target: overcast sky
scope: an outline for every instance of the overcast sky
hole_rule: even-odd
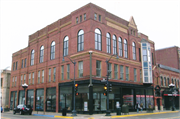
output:
[[[176,46],[180,47],[180,0],[90,0],[30,0],[0,0],[0,69],[4,69],[9,66],[10,68],[12,64],[12,54],[28,46],[28,39],[30,35],[52,23],[64,17],[69,14],[73,11],[91,2],[92,3],[97,5],[105,9],[109,12],[125,20],[129,21],[130,17],[133,16],[139,32],[140,32],[148,36],[150,40],[155,41],[155,48],[158,49],[169,47]]]

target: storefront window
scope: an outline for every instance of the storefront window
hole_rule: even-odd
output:
[[[15,109],[13,108],[17,106],[16,103],[17,105],[17,91],[12,91],[11,94],[10,107],[10,109]],[[14,104],[14,107],[13,106]]]
[[[36,110],[38,110],[43,111],[44,109],[44,102],[43,104],[44,100],[44,89],[37,89],[36,92]]]
[[[122,89],[123,97],[123,104],[125,104],[129,106],[129,109],[134,109],[134,102],[133,98],[134,100],[133,93],[133,89],[125,88]]]
[[[53,88],[47,88],[46,102],[46,110],[49,111],[56,111],[56,88],[55,87]]]
[[[28,95],[27,100],[27,105],[31,105],[33,109],[33,105],[34,95],[34,90],[29,90],[27,91]]]
[[[136,104],[138,102],[139,103],[141,107],[145,108],[145,98],[144,89],[136,89]]]
[[[22,91],[19,91],[19,104],[25,104],[24,101],[25,101],[24,90],[20,90]]]
[[[68,86],[70,87],[60,87],[60,92],[59,105],[59,109],[61,112],[63,108],[64,109],[66,106],[66,109],[70,111],[71,109],[72,111],[72,87]]]
[[[146,108],[151,108],[149,107],[154,108],[154,103],[153,98],[154,98],[153,94],[153,90],[151,89],[147,89],[146,92]]]

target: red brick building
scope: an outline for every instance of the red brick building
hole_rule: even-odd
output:
[[[128,104],[130,110],[135,110],[135,106],[136,102],[142,103],[144,109],[148,108],[148,105],[154,105],[153,96],[154,96],[153,89],[153,78],[152,76],[154,64],[156,64],[154,59],[155,55],[154,42],[150,40],[146,35],[139,33],[133,17],[131,17],[129,21],[127,21],[108,12],[104,9],[90,3],[74,11],[65,17],[49,25],[29,36],[28,46],[20,51],[13,53],[12,58],[12,68],[10,90],[10,107],[12,108],[18,104],[24,103],[32,105],[34,110],[56,111],[57,112],[62,111],[63,108],[67,107],[67,110],[71,112],[73,108],[73,93],[74,65],[71,60],[76,62],[75,67],[75,80],[78,85],[78,91],[79,95],[76,96],[76,110],[79,113],[89,113],[89,114],[102,112],[106,111],[106,106],[107,97],[103,95],[104,89],[104,83],[100,81],[107,78],[107,69],[109,73],[109,81],[113,86],[112,91],[109,95],[109,107],[111,111],[115,111],[117,104]],[[22,86],[23,82],[29,85],[26,91],[25,96]],[[116,59],[116,54],[118,54],[119,59]],[[108,68],[106,63],[109,59]]]

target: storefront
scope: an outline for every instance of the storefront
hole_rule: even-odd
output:
[[[10,105],[10,109],[12,109],[18,105],[16,105],[17,103],[17,91],[13,91],[11,92]]]
[[[55,112],[56,110],[56,88],[54,87],[52,88],[47,88],[46,93],[46,111],[50,111],[53,112],[51,111]]]
[[[27,104],[27,105],[31,105],[32,109],[33,108],[34,96],[34,90],[28,90],[27,93],[28,97],[27,95],[27,102],[26,100]]]
[[[35,103],[36,103],[35,108],[36,112],[38,110],[39,111],[43,111],[44,109],[44,89],[37,89],[36,92],[36,98]]]

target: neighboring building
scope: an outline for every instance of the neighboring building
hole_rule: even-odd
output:
[[[63,108],[67,107],[67,111],[71,112],[73,108],[72,101],[73,97],[72,92],[74,73],[76,82],[79,86],[78,91],[79,95],[76,96],[76,104],[75,108],[78,113],[87,113],[91,114],[96,113],[101,113],[106,111],[106,101],[107,97],[103,95],[105,83],[100,81],[107,77],[107,69],[109,73],[109,81],[112,85],[112,91],[109,95],[109,107],[111,111],[116,111],[116,104],[120,103],[120,105],[127,104],[130,110],[135,110],[135,106],[136,102],[142,103],[145,110],[149,105],[154,106],[153,77],[152,78],[154,64],[156,64],[154,59],[155,55],[154,42],[150,40],[146,35],[139,33],[133,17],[128,21],[118,17],[95,5],[90,3],[75,11],[63,18],[53,23],[29,36],[28,47],[12,54],[12,71],[10,89],[10,108],[18,104],[24,103],[24,97],[27,99],[25,103],[33,106],[33,110],[40,110],[61,112]],[[29,85],[24,96],[24,89],[22,87],[23,82]],[[74,71],[74,64],[69,60],[76,61],[75,68],[75,72]],[[105,60],[109,60],[108,68]],[[118,54],[119,59],[116,59],[116,56],[111,56]]]
[[[10,85],[11,71],[9,70],[2,70],[1,73],[1,95],[0,99],[1,101],[0,102],[2,107],[5,108],[7,106],[9,106],[9,99]]]
[[[155,55],[156,57],[156,63],[164,65],[170,67],[177,69],[179,69],[180,71],[180,48],[176,46],[173,47],[165,48],[157,50],[156,51]]]
[[[158,106],[157,100],[160,99],[160,103],[163,107],[165,109],[170,109],[172,106],[172,95],[169,93],[173,93],[169,91],[169,86],[171,83],[175,85],[175,87],[174,87],[178,95],[174,96],[175,106],[178,110],[179,108],[179,99],[180,77],[180,67],[179,69],[180,63],[180,48],[175,46],[175,47],[166,48],[158,50],[155,51],[157,66],[154,73],[154,87],[156,87],[158,85],[161,89],[161,96],[155,96],[155,108],[157,111],[157,104]]]

